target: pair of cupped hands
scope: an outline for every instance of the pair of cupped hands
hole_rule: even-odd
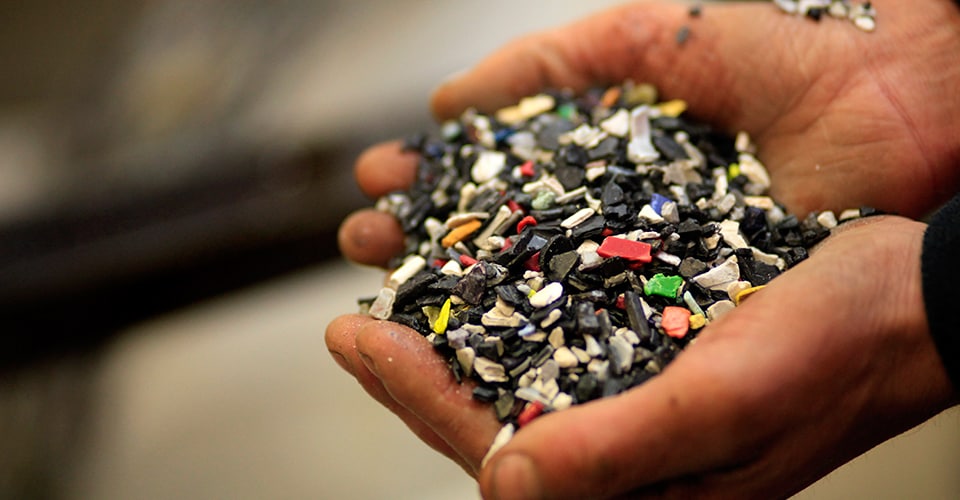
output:
[[[827,17],[819,23],[784,14],[767,2],[708,4],[699,17],[691,17],[685,4],[639,3],[612,9],[568,26],[518,39],[438,88],[431,103],[438,119],[453,118],[470,106],[489,113],[547,88],[583,89],[628,80],[654,83],[666,98],[685,98],[693,116],[730,131],[749,131],[773,179],[773,196],[802,218],[808,211],[871,206],[896,214],[843,225],[805,260],[719,321],[714,322],[659,376],[621,395],[545,415],[525,427],[482,468],[480,464],[500,426],[489,407],[471,400],[471,384],[457,385],[444,362],[420,334],[401,325],[358,315],[341,316],[328,326],[325,340],[336,361],[374,398],[394,413],[421,439],[478,479],[483,496],[490,498],[697,497],[782,497],[797,491],[875,445],[918,424],[958,401],[929,334],[921,285],[921,248],[925,225],[912,219],[928,213],[960,189],[960,15],[957,5],[949,0],[877,1],[878,30],[865,34],[849,23]],[[351,216],[340,228],[339,243],[344,255],[356,262],[382,266],[402,249],[403,235],[392,216],[367,209]],[[372,147],[356,161],[356,176],[362,190],[373,198],[412,184],[417,158],[395,142]],[[689,25],[691,36],[679,45],[675,33]]]

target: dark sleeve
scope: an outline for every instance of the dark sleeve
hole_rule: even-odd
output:
[[[944,366],[955,389],[960,390],[960,316],[958,310],[960,295],[960,194],[951,200],[933,216],[924,236],[922,255],[922,274],[924,299],[930,331]]]

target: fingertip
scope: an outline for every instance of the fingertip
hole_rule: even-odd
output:
[[[404,237],[400,225],[392,215],[371,209],[366,209],[354,213],[347,217],[341,225],[338,232],[338,244],[342,254],[349,259],[362,264],[386,267],[390,259],[404,251]]]
[[[370,147],[361,154],[355,163],[355,175],[358,185],[365,195],[371,198],[377,198],[395,191],[408,189],[412,184],[415,178],[418,161],[418,155],[414,152],[405,150],[402,141],[390,141]]]
[[[527,499],[544,498],[544,491],[539,472],[533,460],[524,453],[508,453],[497,458],[495,462],[481,471],[480,484],[484,497],[499,500],[516,499],[520,500]]]
[[[374,318],[359,314],[348,314],[337,317],[328,324],[325,333],[325,341],[327,348],[331,351],[343,352],[354,347],[356,334],[363,326],[375,320]]]

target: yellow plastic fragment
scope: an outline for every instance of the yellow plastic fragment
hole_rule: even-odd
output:
[[[436,320],[433,325],[433,330],[437,335],[445,333],[447,328],[451,310],[451,301],[449,297],[444,303],[440,310]]]
[[[740,167],[738,163],[732,163],[728,168],[728,173],[727,175],[729,181],[735,178],[740,175]]]
[[[764,288],[767,285],[760,285],[762,286],[757,286],[745,289],[740,292],[735,296],[734,300],[735,304],[739,306],[743,300],[744,300],[749,296]]]
[[[625,88],[624,93],[624,99],[629,106],[634,106],[643,104],[648,105],[652,105],[656,103],[658,98],[658,92],[655,86],[645,83],[634,86]]]
[[[695,314],[690,316],[689,321],[691,329],[697,330],[704,327],[706,324],[706,318],[701,314]]]
[[[463,240],[476,231],[482,226],[482,222],[479,220],[472,220],[474,221],[467,222],[451,230],[441,241],[441,243],[444,248],[448,248]]]
[[[534,296],[534,295],[538,292],[532,289],[528,292],[527,297],[528,299]]]
[[[671,117],[673,118],[677,117],[687,109],[687,103],[682,100],[677,99],[664,102],[657,106],[663,116]]]

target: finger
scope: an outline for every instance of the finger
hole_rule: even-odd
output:
[[[689,469],[706,470],[724,458],[738,445],[727,440],[726,422],[717,412],[723,408],[714,399],[720,396],[707,380],[672,379],[665,373],[641,388],[618,397],[592,403],[542,417],[525,427],[490,462],[481,472],[481,490],[492,498],[513,498],[513,492],[524,492],[516,497],[607,497],[680,475]],[[697,394],[691,393],[690,387],[698,387]]]
[[[403,150],[403,143],[399,141],[392,141],[376,145],[368,149],[357,159],[355,167],[355,174],[357,182],[364,194],[371,198],[377,198],[394,191],[405,190],[411,186],[415,178],[418,160],[418,154]]]
[[[479,467],[480,462],[501,426],[497,421],[491,408],[474,400],[472,396],[472,384],[456,384],[446,363],[420,334],[404,326],[391,323],[372,323],[363,328],[357,337],[358,350],[369,368],[378,376],[391,396],[410,411],[418,416],[473,466]]]
[[[748,26],[773,26],[779,13],[768,5],[709,5],[698,18],[690,18],[687,5],[643,3],[627,5],[609,10],[571,25],[525,37],[505,46],[462,75],[441,85],[433,95],[432,106],[435,114],[442,119],[454,117],[470,106],[490,112],[547,88],[570,88],[578,92],[599,84],[618,83],[628,79],[655,84],[667,98],[683,97],[700,118],[722,125],[742,122],[739,112],[740,99],[768,97],[770,103],[751,102],[750,122],[755,125],[771,118],[774,103],[789,90],[775,87],[758,91],[759,78],[737,77],[781,66],[772,54],[756,50],[770,33],[763,29],[744,29]],[[677,43],[677,33],[686,25],[691,33],[685,43]],[[756,112],[763,107],[771,108],[767,115]],[[732,32],[739,36],[722,36]]]
[[[366,325],[376,321],[372,318],[360,315],[346,315],[337,318],[327,326],[325,338],[328,349],[338,364],[355,378],[369,395],[394,414],[422,441],[432,448],[455,462],[469,474],[475,475],[476,471],[449,445],[419,418],[394,400],[385,389],[376,375],[369,371],[357,354],[356,345],[356,333]]]
[[[345,257],[358,263],[382,267],[386,267],[391,258],[401,253],[404,249],[404,236],[400,225],[392,215],[371,209],[366,209],[354,213],[347,217],[341,225],[338,234],[338,242],[340,250]]]

